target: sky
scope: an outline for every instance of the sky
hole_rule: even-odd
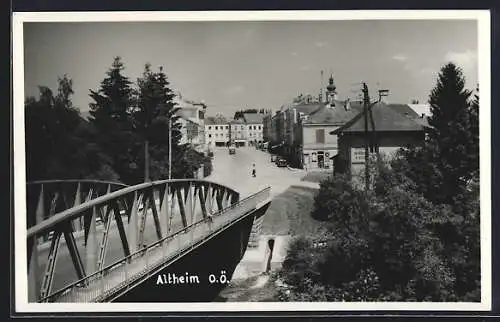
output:
[[[57,78],[65,74],[73,80],[73,104],[83,112],[89,109],[89,89],[97,90],[115,56],[122,57],[125,67],[124,74],[134,81],[141,76],[145,63],[151,63],[154,70],[163,66],[173,90],[178,91],[186,98],[207,103],[209,116],[219,113],[229,116],[241,108],[261,108],[277,110],[300,93],[318,95],[321,85],[321,70],[324,71],[323,84],[332,73],[340,99],[355,98],[359,93],[362,82],[367,82],[372,99],[376,97],[378,89],[390,89],[388,102],[409,103],[412,98],[426,103],[430,92],[435,85],[439,69],[451,60],[463,69],[467,87],[472,90],[477,86],[477,20],[347,20],[343,21],[252,21],[218,22],[32,22],[24,24],[24,51],[25,95],[38,96],[38,85],[45,85],[57,91]]]

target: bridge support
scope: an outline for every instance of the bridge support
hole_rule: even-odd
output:
[[[135,191],[133,197],[133,201],[131,206],[129,218],[127,239],[128,241],[130,252],[133,253],[137,251],[138,249],[138,209],[140,201],[138,197],[137,191]]]
[[[81,205],[81,185],[79,182],[77,185],[77,189],[76,191],[73,205],[74,207],[79,205],[80,203]],[[82,230],[82,226],[81,217],[77,217],[73,222],[73,226],[75,231],[79,231]]]
[[[88,275],[92,274],[96,271],[97,265],[97,245],[96,224],[96,220],[97,212],[96,207],[93,207],[91,214],[90,221],[89,229],[86,246],[86,271]]]

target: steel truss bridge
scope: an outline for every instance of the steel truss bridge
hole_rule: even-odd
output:
[[[243,219],[251,216],[270,203],[270,187],[263,189],[241,200],[238,192],[222,185],[204,180],[181,179],[156,181],[130,186],[109,182],[89,180],[56,180],[31,182],[27,184],[27,201],[28,293],[30,302],[107,302],[118,298],[177,260]]]

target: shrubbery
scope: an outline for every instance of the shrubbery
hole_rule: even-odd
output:
[[[472,213],[469,220],[454,212],[449,205],[435,205],[413,191],[404,189],[388,168],[382,167],[378,173],[384,174],[375,178],[379,183],[386,182],[384,193],[376,195],[375,191],[366,192],[357,189],[343,176],[323,181],[316,199],[316,213],[320,209],[329,213],[326,219],[329,230],[326,247],[315,247],[314,239],[301,238],[292,243],[280,276],[289,287],[289,293],[279,295],[287,300],[334,301],[438,301],[479,300],[479,264],[478,223]],[[468,231],[467,238],[458,238],[460,231]]]
[[[374,301],[480,301],[480,232],[478,148],[478,97],[469,103],[470,92],[463,89],[464,81],[460,71],[451,63],[442,68],[436,87],[432,92],[429,100],[433,114],[424,144],[420,147],[409,147],[401,150],[388,166],[383,162],[368,163],[371,181],[366,190],[361,190],[341,173],[321,182],[312,216],[325,222],[329,229],[327,247],[314,247],[314,241],[300,240],[293,243],[279,277],[289,286],[279,297],[285,300]]]

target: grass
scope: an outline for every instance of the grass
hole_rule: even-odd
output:
[[[299,235],[313,236],[324,229],[324,223],[313,219],[310,214],[313,208],[314,200],[314,196],[318,190],[305,187],[292,186],[284,192],[273,199],[264,217],[262,225],[262,234],[267,235],[290,235],[294,236]]]
[[[308,172],[302,179],[301,177],[301,181],[306,181],[318,183],[332,175],[332,173],[330,172],[321,172],[317,171],[319,172]]]

